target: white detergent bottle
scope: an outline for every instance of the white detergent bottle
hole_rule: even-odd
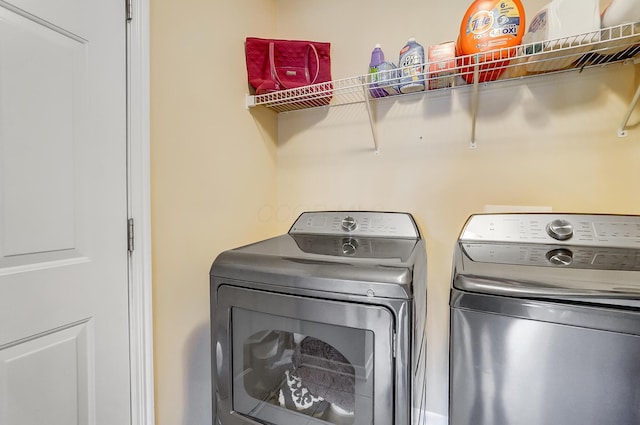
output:
[[[401,75],[400,84],[400,91],[403,93],[410,93],[425,90],[424,71],[424,66],[425,58],[423,46],[416,42],[416,38],[409,38],[408,43],[400,50],[399,67]]]
[[[634,23],[640,21],[640,0],[612,0],[605,8],[602,13],[602,27],[604,28],[616,26],[629,23]]]

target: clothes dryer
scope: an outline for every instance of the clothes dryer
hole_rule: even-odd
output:
[[[223,425],[273,424],[278,425],[320,424],[351,425],[407,425],[420,422],[425,400],[426,246],[411,215],[402,213],[353,212],[307,212],[298,218],[287,234],[224,252],[217,257],[211,268],[212,341],[215,423]]]

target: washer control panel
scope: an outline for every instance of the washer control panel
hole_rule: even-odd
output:
[[[483,242],[463,242],[461,247],[467,257],[475,262],[515,265],[588,269],[607,270],[621,270],[640,271],[640,249],[576,246],[563,246],[540,244],[522,244]]]
[[[579,246],[629,248],[640,248],[640,216],[561,214],[552,214],[548,213],[530,214],[512,213],[514,214],[491,214],[473,215],[467,222],[460,237],[460,242],[534,243]]]
[[[416,239],[421,238],[412,215],[406,213],[380,212],[334,211],[336,212],[305,212],[298,218],[289,231],[289,234],[334,235],[342,235],[372,237],[382,237]]]

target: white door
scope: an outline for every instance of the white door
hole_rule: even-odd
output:
[[[58,425],[83,424],[126,425],[130,423],[130,397],[127,266],[126,127],[125,1],[119,0],[0,0],[0,425]]]

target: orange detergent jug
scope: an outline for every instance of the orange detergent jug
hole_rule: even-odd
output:
[[[473,67],[464,67],[478,63],[483,63],[480,67],[479,82],[496,80],[504,71],[510,60],[502,60],[516,55],[516,48],[511,48],[521,44],[525,29],[525,15],[524,8],[520,0],[475,0],[468,9],[461,24],[459,36],[456,45],[456,53],[458,57],[458,66],[462,67],[460,72],[467,83],[472,83],[474,78]]]

